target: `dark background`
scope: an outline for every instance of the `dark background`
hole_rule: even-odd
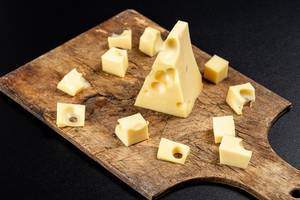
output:
[[[229,60],[236,69],[289,100],[293,103],[293,108],[278,121],[271,130],[269,136],[270,143],[276,152],[285,160],[300,170],[300,116],[300,1],[284,1],[280,2],[270,1],[217,1],[200,1],[196,4],[185,1],[179,3],[163,1],[156,3],[149,1],[118,1],[106,0],[106,4],[99,1],[95,3],[87,1],[83,3],[50,1],[37,3],[8,1],[0,3],[0,72],[1,76],[96,25],[127,8],[133,8],[147,16],[167,29],[171,29],[178,19],[187,20],[190,24],[191,36],[193,43],[210,54],[217,54]],[[142,197],[103,168],[86,156],[41,122],[1,93],[0,98],[0,117],[1,121],[0,142],[0,196],[23,199],[141,199]],[[229,199],[253,199],[253,197],[238,189],[217,184],[203,183],[189,185],[167,195],[162,199]]]

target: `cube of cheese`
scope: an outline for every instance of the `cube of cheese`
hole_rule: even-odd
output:
[[[67,127],[65,126],[77,127],[84,126],[85,120],[85,105],[75,104],[61,103],[57,103],[57,118],[56,123],[58,127]]]
[[[213,131],[214,135],[215,143],[220,143],[222,139],[223,136],[226,135],[235,136],[235,127],[234,123],[233,116],[222,116],[220,117],[213,117]]]
[[[116,34],[112,34],[112,36],[110,37],[108,37],[108,42],[109,48],[116,47],[118,47],[124,49],[131,49],[132,45],[132,34],[131,30],[124,30],[121,35]]]
[[[138,143],[145,140],[149,139],[148,128],[148,126],[149,122],[148,122],[144,119],[140,113],[138,113],[133,115],[119,119],[118,120],[118,124],[115,129],[115,132],[119,139],[127,146]]]
[[[243,106],[247,103],[250,102],[250,107],[251,105],[251,103],[255,101],[255,90],[253,86],[249,83],[245,83],[247,84],[236,85],[234,86],[230,86],[227,94],[226,101],[229,106],[239,115],[243,114],[242,113]]]
[[[58,89],[72,96],[74,96],[81,91],[86,88],[90,87],[90,85],[88,81],[87,81],[83,78],[81,73],[80,73],[76,71],[78,70],[74,69],[64,76],[62,80],[58,83],[57,88]]]
[[[102,61],[102,67],[103,71],[120,77],[124,77],[128,67],[128,60],[127,51],[113,47],[110,49],[101,57]]]
[[[163,41],[161,38],[161,34],[159,30],[149,27],[147,27],[141,37],[140,36],[139,47],[140,51],[141,51],[147,55],[151,56],[151,57],[157,54],[160,50],[163,43]]]
[[[204,72],[204,78],[216,84],[223,80],[227,77],[228,73],[228,68],[229,62],[226,60],[216,55],[214,55],[209,61],[205,63]]]
[[[190,150],[189,146],[176,142],[163,138],[161,138],[157,155],[157,159],[163,160],[176,163],[183,164],[184,164],[187,157],[190,151]]]
[[[242,144],[242,139],[240,138],[235,137],[226,135],[224,135],[221,143],[219,149],[220,163],[223,164],[246,169],[245,168],[247,167],[252,155],[252,151],[246,150],[244,148]]]

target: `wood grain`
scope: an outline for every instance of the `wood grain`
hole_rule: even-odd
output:
[[[293,199],[290,194],[291,190],[300,186],[300,172],[282,160],[272,149],[268,142],[267,135],[269,129],[276,119],[290,107],[291,103],[233,69],[229,68],[229,78],[216,86],[204,81],[204,89],[199,97],[189,118],[183,119],[133,106],[135,98],[143,83],[145,77],[149,72],[155,58],[147,57],[138,50],[138,44],[139,38],[146,26],[152,26],[161,30],[165,39],[168,32],[150,20],[133,10],[127,10],[112,18],[4,76],[0,80],[0,90],[10,97],[89,156],[147,198],[151,199],[160,196],[174,187],[190,181],[208,181],[222,183],[243,189],[258,198],[270,200],[279,199]],[[248,149],[253,151],[253,156],[246,170],[220,165],[218,157],[218,145],[214,144],[212,129],[212,116],[234,115],[236,126],[237,135],[244,139],[244,146]],[[121,78],[101,72],[100,57],[108,48],[106,37],[114,32],[117,33],[126,28],[131,28],[133,32],[133,49],[128,52],[129,58],[129,68],[125,78]],[[150,139],[128,148],[123,145],[115,136],[114,129],[117,119],[137,112],[141,113],[150,123]],[[225,102],[226,93],[230,85],[245,83],[250,81],[256,89],[257,99],[252,108],[245,107],[242,116],[235,115]],[[78,103],[87,105],[86,124],[84,128],[57,128],[55,124],[57,102]],[[161,137],[184,143],[191,147],[191,152],[185,165],[174,164],[162,161],[156,159],[157,148]],[[71,97],[57,90],[56,85],[61,78],[75,66],[93,86],[74,97]],[[193,47],[197,62],[201,69],[210,56],[196,47]]]

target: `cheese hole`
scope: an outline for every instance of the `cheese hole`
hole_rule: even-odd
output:
[[[300,188],[294,188],[294,189],[290,191],[290,195],[294,198],[300,198]]]
[[[175,77],[175,73],[176,73],[175,69],[171,68],[168,68],[166,71],[167,74],[169,78],[173,80]]]
[[[169,48],[176,48],[177,44],[175,39],[173,38],[171,38],[167,40],[166,43],[166,47]]]
[[[161,92],[165,89],[163,84],[159,82],[153,82],[151,83],[151,87],[153,90],[160,91]]]
[[[241,89],[240,91],[240,95],[244,98],[246,98],[248,100],[251,95],[252,97],[251,92],[252,91],[245,89]]]
[[[181,159],[183,156],[181,149],[182,148],[176,147],[175,147],[172,152],[173,153],[173,157],[177,159]]]
[[[179,102],[177,102],[176,105],[178,107],[182,107],[183,105],[183,103]]]
[[[178,102],[177,101],[176,106],[179,108],[184,108],[186,105],[186,103]]]
[[[155,79],[161,82],[163,82],[167,81],[167,76],[165,72],[161,70],[160,70],[156,72],[155,75]]]
[[[69,118],[69,122],[74,123],[76,123],[78,120],[78,118],[74,116],[72,116]]]

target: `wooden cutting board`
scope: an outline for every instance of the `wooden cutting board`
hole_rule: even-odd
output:
[[[291,191],[300,187],[300,172],[282,160],[272,149],[268,141],[267,134],[269,129],[279,116],[286,112],[291,103],[230,67],[228,78],[217,86],[204,81],[204,89],[197,100],[190,116],[185,119],[172,116],[133,106],[136,97],[143,83],[145,77],[149,72],[155,57],[151,58],[146,56],[138,50],[138,41],[145,27],[151,26],[160,30],[165,39],[168,33],[165,29],[133,10],[127,10],[97,26],[4,76],[0,80],[0,90],[19,104],[108,170],[148,199],[158,197],[177,186],[192,181],[208,181],[226,184],[243,189],[260,199],[293,199]],[[248,168],[244,170],[219,164],[218,147],[214,142],[212,131],[212,116],[234,115],[237,135],[244,139],[244,147],[254,152]],[[128,51],[129,59],[129,68],[125,78],[121,78],[101,72],[100,56],[108,49],[107,37],[113,33],[118,33],[126,28],[132,29],[133,35],[133,49]],[[113,133],[117,119],[137,112],[141,113],[150,123],[150,140],[126,148]],[[228,86],[250,82],[256,87],[257,98],[252,108],[245,107],[242,116],[235,115],[225,102]],[[86,124],[83,128],[56,128],[56,102],[77,103],[87,105]],[[159,141],[162,136],[166,138],[189,145],[192,148],[185,165],[174,164],[156,159]],[[75,66],[91,84],[92,87],[80,93],[75,97],[71,97],[57,90],[56,86],[63,76]],[[201,69],[210,56],[196,47],[193,47],[196,60]]]

